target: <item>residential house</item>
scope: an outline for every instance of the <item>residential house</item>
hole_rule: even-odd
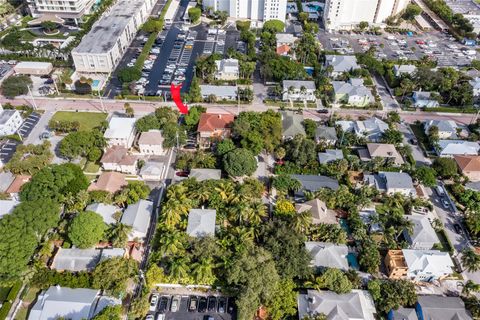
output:
[[[221,170],[219,169],[191,169],[190,171],[189,178],[194,178],[198,181],[213,180],[220,180],[221,178]]]
[[[194,237],[214,236],[215,232],[216,210],[212,209],[205,209],[190,209],[188,217],[188,222],[186,231],[189,236]]]
[[[418,319],[425,320],[429,319],[456,320],[473,320],[471,313],[465,307],[464,301],[459,297],[451,297],[432,295],[427,295],[423,296],[418,296],[416,305],[414,306],[417,313]]]
[[[0,200],[0,218],[1,218],[5,215],[10,214],[14,209],[20,202],[14,199],[9,199],[11,200]]]
[[[117,172],[102,172],[98,178],[96,182],[95,181],[90,184],[88,191],[92,191],[97,190],[107,191],[113,194],[122,189],[122,187],[127,185],[124,174]]]
[[[281,111],[282,125],[282,137],[285,141],[285,139],[293,139],[296,135],[300,134],[305,136],[306,135],[303,123],[304,120],[303,115],[295,113],[292,111]]]
[[[136,118],[126,118],[114,116],[109,121],[108,129],[105,131],[104,136],[106,140],[109,147],[116,146],[122,146],[128,149],[131,147],[135,136],[135,126]]]
[[[120,222],[133,228],[129,235],[129,240],[138,239],[144,239],[147,235],[152,213],[154,209],[153,202],[146,200],[141,200],[136,203],[128,205],[123,214],[121,218]]]
[[[23,122],[22,118],[19,111],[15,109],[4,110],[0,104],[0,136],[12,135],[16,133],[21,126]]]
[[[408,267],[405,260],[402,250],[389,250],[385,257],[385,264],[387,271],[388,277],[391,279],[403,279],[407,277],[408,271]]]
[[[429,133],[430,128],[434,126],[438,128],[438,133],[439,139],[458,139],[457,130],[462,131],[460,130],[464,130],[458,126],[455,121],[451,120],[429,120],[424,122],[424,130],[426,135],[430,134]]]
[[[62,318],[73,320],[91,319],[106,307],[112,305],[121,305],[121,300],[107,296],[102,296],[100,290],[93,289],[79,288],[73,288],[56,286],[52,286],[38,295],[35,303],[29,313],[28,320],[50,320]]]
[[[277,46],[276,51],[277,55],[289,57],[293,52],[293,48],[288,45],[284,44],[284,45]]]
[[[238,97],[237,94],[237,86],[215,85],[200,85],[201,96],[203,100],[209,100],[210,96],[215,96],[216,101],[226,100],[229,101],[236,101]]]
[[[405,218],[413,224],[413,232],[410,234],[408,230],[404,230],[403,234],[405,239],[409,244],[411,249],[424,250],[428,250],[432,249],[435,244],[440,242],[440,241],[427,216],[419,214],[414,214],[410,215],[406,215]]]
[[[418,320],[417,313],[416,315],[416,310],[412,308],[399,307],[398,309],[394,310],[393,309],[389,311],[387,318],[389,320]]]
[[[286,32],[289,33],[290,33],[297,37],[301,37],[303,34],[303,29],[302,24],[296,23],[290,23],[286,28]],[[287,3],[290,5],[294,4],[296,3]]]
[[[125,248],[99,249],[85,249],[71,248],[67,249],[59,248],[58,249],[49,268],[59,271],[69,271],[73,272],[86,271],[90,271],[94,269],[98,263],[106,259],[117,257],[125,257]]]
[[[480,98],[480,77],[476,77],[469,81],[469,82],[472,87],[473,91],[473,96],[478,99],[479,96]]]
[[[375,142],[379,142],[381,139],[385,131],[389,128],[388,124],[376,117],[373,117],[365,120],[349,121],[337,121],[336,124],[341,127],[342,131],[347,132],[354,132],[357,136],[365,138],[370,141]]]
[[[365,225],[369,234],[382,233],[383,229],[380,223],[379,224],[379,219],[375,206],[363,208],[359,211],[359,215],[362,221]]]
[[[165,167],[164,163],[157,159],[148,159],[142,167],[139,174],[142,179],[146,181],[159,181],[163,172],[165,168]]]
[[[347,81],[333,81],[332,83],[334,94],[334,103],[338,105],[343,104],[360,107],[364,107],[370,104],[375,102],[375,98],[373,96],[371,92],[368,88],[363,85],[363,79],[359,78],[352,78]]]
[[[364,161],[370,161],[375,158],[381,158],[397,166],[404,164],[404,161],[402,157],[398,152],[393,144],[371,143],[367,143],[367,149],[360,149],[359,151],[360,159]]]
[[[414,107],[423,108],[434,108],[439,106],[439,102],[433,97],[434,93],[438,95],[438,93],[423,91],[414,91],[412,96],[413,104]]]
[[[319,143],[323,142],[329,145],[335,145],[338,141],[336,129],[333,127],[329,127],[321,125],[319,126],[318,126],[315,132],[315,140],[318,144]]]
[[[313,81],[288,80],[283,80],[283,101],[310,101],[314,102],[316,99],[315,93],[316,89],[315,82]]]
[[[336,224],[338,223],[335,211],[328,209],[326,203],[316,198],[307,202],[299,203],[295,204],[295,208],[298,214],[308,211],[311,213],[312,219],[312,224]]]
[[[100,161],[104,170],[115,171],[133,175],[137,173],[137,166],[138,160],[136,156],[128,154],[128,149],[123,146],[116,145],[107,149],[103,155]]]
[[[220,80],[230,81],[231,80],[237,80],[239,77],[239,61],[236,59],[221,59],[223,60],[219,60],[215,61],[216,67],[215,79]]]
[[[200,118],[197,130],[198,134],[198,142],[201,147],[208,147],[212,142],[224,139],[230,137],[232,124],[233,126],[234,116],[231,114],[224,114],[202,113],[200,116]]]
[[[437,144],[437,154],[441,157],[453,157],[457,155],[478,155],[480,148],[480,146],[478,142],[462,140],[439,140]]]
[[[416,197],[416,191],[413,185],[413,182],[411,178],[407,173],[401,172],[379,172],[378,174],[370,175],[365,173],[363,182],[365,186],[366,185],[374,187],[381,192],[389,194],[399,193],[405,196]]]
[[[438,250],[418,250],[404,249],[402,250],[408,269],[407,278],[414,281],[430,282],[436,280],[440,280],[451,275],[453,271],[454,264],[448,252],[442,252]]]
[[[353,290],[349,293],[345,294],[338,294],[331,291],[327,291],[307,290],[307,294],[299,294],[298,299],[298,308],[299,320],[303,319],[307,316],[313,316],[319,314],[325,314],[327,320],[335,320],[339,319],[352,320],[374,320],[376,312],[375,306],[373,300],[368,291],[364,290]]]
[[[466,176],[471,181],[476,182],[480,181],[480,156],[456,155],[454,158],[462,174]]]
[[[394,75],[398,78],[403,76],[406,75],[410,76],[414,75],[417,69],[418,68],[414,65],[394,65],[393,68]]]
[[[19,194],[23,185],[30,181],[31,177],[30,175],[16,175],[14,179],[9,186],[5,191],[5,193],[9,194],[13,199],[18,200],[19,200]]]
[[[325,67],[331,69],[330,75],[333,77],[337,77],[345,72],[349,72],[353,70],[359,69],[360,67],[357,63],[356,57],[352,55],[325,55]]]
[[[277,33],[276,36],[276,50],[277,54],[284,56],[288,56],[292,52],[295,45],[295,42],[299,39],[291,33]]]
[[[89,205],[88,205],[85,210],[94,212],[100,215],[105,223],[109,225],[110,224],[114,224],[118,221],[115,218],[116,213],[122,211],[117,206],[101,203],[93,203]]]
[[[164,139],[161,130],[150,130],[146,132],[142,132],[138,140],[138,144],[139,150],[142,155],[154,155],[158,156],[165,155],[166,151],[163,147]]]
[[[343,153],[341,149],[326,149],[325,152],[319,152],[318,155],[318,159],[320,164],[325,164],[338,160],[344,159]]]
[[[305,191],[311,192],[315,192],[323,188],[328,188],[332,190],[338,190],[339,186],[338,181],[329,177],[320,175],[308,175],[292,174],[291,177],[298,180],[301,184],[301,188],[295,194],[297,198],[303,198]]]
[[[312,258],[310,265],[311,266],[317,269],[334,268],[346,271],[348,270],[349,266],[347,258],[348,253],[348,249],[346,245],[337,245],[333,243],[321,242],[314,242],[310,241],[305,243],[306,250],[308,251]]]

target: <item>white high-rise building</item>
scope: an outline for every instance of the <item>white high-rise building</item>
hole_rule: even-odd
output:
[[[399,14],[410,2],[410,0],[325,0],[324,17],[325,26],[327,30],[348,29],[356,27],[359,23],[364,21],[376,25],[384,23],[387,18]]]
[[[31,13],[33,17],[38,17],[42,15],[49,15],[64,19],[72,19],[76,21],[84,15],[88,13],[95,2],[95,0],[27,0],[29,7]]]
[[[241,19],[248,19],[262,21],[266,21],[276,19],[285,22],[286,14],[287,0],[203,0],[203,5],[204,9],[210,8],[214,11],[226,11],[230,17]]]

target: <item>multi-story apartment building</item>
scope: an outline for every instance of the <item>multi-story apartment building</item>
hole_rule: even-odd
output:
[[[38,17],[44,15],[53,15],[60,18],[65,19],[71,19],[77,22],[83,15],[88,13],[95,2],[95,0],[28,0],[27,2],[31,13],[33,17]]]
[[[349,29],[356,27],[359,23],[364,21],[373,24],[378,25],[384,23],[387,18],[399,14],[410,2],[410,0],[334,0],[325,0],[324,17],[325,26],[327,30]]]
[[[22,124],[23,122],[22,118],[18,110],[4,110],[2,106],[0,104],[0,136],[12,135],[15,134]]]
[[[210,8],[214,11],[227,11],[230,17],[241,19],[248,19],[262,21],[266,21],[274,19],[285,21],[286,15],[287,0],[204,0],[203,5],[204,9]]]
[[[110,74],[119,62],[125,51],[135,36],[137,31],[148,18],[151,10],[155,4],[155,0],[119,0],[109,11],[103,15],[101,19],[94,24],[90,32],[84,36],[82,40],[78,46],[72,50],[72,56],[77,73],[103,73]]]

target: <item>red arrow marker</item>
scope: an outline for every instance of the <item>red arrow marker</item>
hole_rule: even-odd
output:
[[[182,83],[177,86],[172,83],[170,88],[172,97],[177,107],[182,114],[188,114],[188,106],[183,103],[181,99],[181,96],[180,91],[182,87]]]

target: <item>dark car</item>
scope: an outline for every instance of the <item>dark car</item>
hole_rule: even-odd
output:
[[[176,175],[182,177],[188,177],[189,173],[188,175],[188,172],[182,171],[178,171],[180,172],[176,172]]]
[[[227,301],[225,297],[219,297],[218,300],[218,304],[217,309],[218,313],[225,313],[226,307],[226,303]]]
[[[206,312],[207,308],[207,298],[205,297],[200,297],[198,304],[198,312],[202,313]]]
[[[40,78],[43,79],[50,79],[50,75],[41,75]]]
[[[184,149],[196,149],[196,145],[194,144],[188,144],[184,146]]]
[[[457,223],[453,225],[454,228],[456,233],[458,234],[462,234],[462,230],[461,226]]]
[[[190,312],[195,312],[197,310],[198,302],[198,297],[194,296],[189,297],[188,310]]]
[[[208,308],[207,308],[209,312],[215,312],[216,310],[217,305],[217,301],[216,297],[212,296],[211,295],[208,299]]]
[[[161,314],[162,313],[168,310],[168,306],[169,298],[164,296],[160,298],[158,305],[158,310]]]
[[[412,145],[417,145],[417,140],[413,138],[412,138],[409,140]]]
[[[327,114],[329,112],[328,109],[319,109],[318,108],[317,113],[323,114]]]
[[[46,84],[53,84],[54,82],[54,80],[50,78],[48,79],[43,83]]]

